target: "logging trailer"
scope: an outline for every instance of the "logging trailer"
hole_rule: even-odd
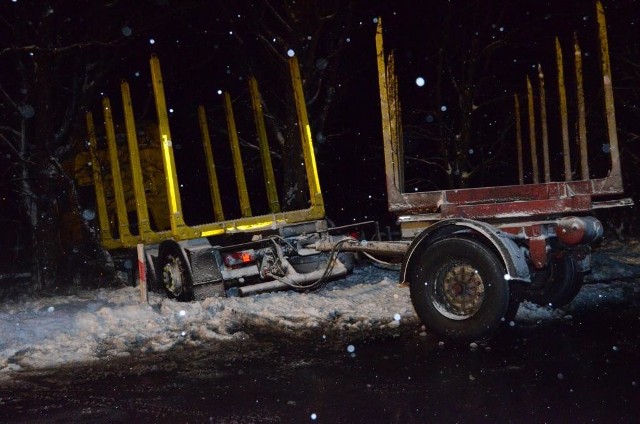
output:
[[[109,99],[103,99],[105,140],[97,140],[91,112],[87,112],[88,151],[76,157],[75,174],[95,187],[97,215],[102,244],[109,250],[133,252],[136,245],[143,245],[144,264],[139,273],[146,274],[151,288],[183,301],[233,293],[243,295],[283,289],[312,290],[348,273],[353,263],[353,251],[401,258],[400,281],[409,285],[415,311],[428,329],[440,335],[460,342],[487,339],[515,316],[520,301],[527,300],[558,308],[573,300],[590,268],[591,247],[603,237],[602,223],[591,214],[597,209],[631,205],[630,199],[619,198],[623,192],[603,6],[596,4],[600,46],[600,67],[610,159],[609,172],[600,178],[590,178],[585,136],[581,133],[581,179],[572,179],[568,136],[567,91],[562,78],[558,76],[558,92],[565,172],[562,181],[551,180],[544,87],[541,83],[536,97],[529,82],[526,95],[528,116],[520,116],[520,96],[514,96],[519,176],[516,185],[405,193],[403,178],[403,154],[400,99],[393,55],[384,52],[382,21],[378,20],[376,40],[388,208],[397,215],[403,239],[396,241],[365,241],[347,236],[352,226],[331,228],[327,225],[297,59],[291,57],[289,66],[308,187],[309,208],[282,212],[278,198],[257,83],[252,77],[249,84],[270,213],[252,216],[229,93],[223,95],[241,213],[239,218],[227,219],[224,215],[204,107],[199,107],[198,114],[216,222],[188,226],[184,220],[159,60],[151,57],[151,72],[157,112],[157,130],[148,143],[139,143],[127,82],[121,86],[127,145],[117,143]],[[533,179],[525,182],[523,144],[528,141]],[[565,70],[559,41],[556,50],[559,76]],[[544,177],[539,176],[537,146],[542,145]],[[584,106],[574,119],[579,130],[584,124]],[[153,163],[163,163],[160,174],[147,173]],[[573,102],[584,104],[580,87]],[[542,128],[543,138],[537,138],[535,128]],[[537,117],[533,101],[539,101]],[[128,221],[134,212],[135,224]]]

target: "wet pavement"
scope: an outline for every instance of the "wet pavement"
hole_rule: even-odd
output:
[[[478,422],[499,423],[637,422],[640,415],[640,303],[637,298],[627,305],[575,314],[571,320],[558,320],[531,325],[518,324],[486,345],[454,346],[425,334],[414,325],[403,325],[393,334],[363,334],[343,340],[336,334],[310,334],[299,338],[255,332],[246,342],[203,349],[180,349],[169,352],[65,368],[22,372],[11,382],[0,382],[0,422],[167,422],[264,423],[276,422],[373,423]]]

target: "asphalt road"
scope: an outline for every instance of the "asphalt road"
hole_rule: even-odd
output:
[[[486,345],[454,346],[424,334],[414,326],[400,327],[395,335],[364,334],[350,339],[341,339],[339,335],[313,334],[300,339],[284,338],[276,334],[255,334],[247,342],[194,350],[182,350],[86,365],[20,373],[12,382],[0,383],[0,422],[64,422],[103,423],[126,422],[305,423],[405,423],[448,422],[527,423],[637,422],[640,412],[640,300],[632,298],[627,305],[575,314],[572,320],[562,320],[526,326],[517,325]]]

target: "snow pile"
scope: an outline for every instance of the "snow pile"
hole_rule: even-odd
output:
[[[0,306],[0,379],[9,375],[9,371],[128,356],[137,353],[165,351],[177,346],[198,346],[245,340],[257,334],[298,335],[308,332],[323,334],[338,333],[347,337],[384,333],[395,334],[401,325],[418,331],[419,323],[411,303],[408,288],[398,285],[398,272],[385,271],[368,266],[356,269],[348,278],[330,283],[327,288],[313,293],[278,292],[243,298],[210,298],[200,302],[180,303],[150,292],[149,304],[140,304],[137,288],[90,290],[73,296],[61,296],[6,302]],[[512,325],[571,319],[573,315],[595,311],[602,307],[623,307],[631,302],[640,302],[640,242],[633,241],[624,243],[611,243],[594,257],[594,272],[575,300],[564,308],[555,310],[526,302],[522,304]]]
[[[357,270],[347,279],[331,283],[326,289],[312,293],[278,292],[243,298],[209,298],[200,302],[180,303],[150,292],[149,304],[139,303],[139,291],[135,288],[87,291],[75,296],[60,296],[3,304],[0,308],[0,371],[5,371],[54,366],[67,363],[127,356],[138,352],[165,351],[177,345],[198,345],[241,340],[251,336],[252,331],[299,334],[303,331],[337,331],[347,334],[374,330],[391,331],[405,323],[418,324],[410,302],[408,289],[397,285],[397,273],[366,267]]]

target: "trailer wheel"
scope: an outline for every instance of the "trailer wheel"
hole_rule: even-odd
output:
[[[549,266],[544,270],[539,272],[534,278],[534,284],[542,287],[538,289],[533,289],[526,295],[526,299],[541,306],[549,306],[553,308],[559,308],[568,304],[573,300],[580,290],[583,284],[583,274],[577,271],[574,259],[569,255],[565,255],[560,258],[555,259],[549,262]]]
[[[510,298],[509,283],[505,279],[505,270],[501,261],[494,252],[478,241],[466,238],[446,238],[438,241],[427,247],[410,273],[410,289],[412,302],[420,319],[430,329],[440,335],[459,342],[468,342],[489,338],[504,325],[507,315],[514,315],[518,305]]]
[[[175,243],[161,244],[159,256],[159,272],[161,275],[161,280],[164,288],[170,297],[175,298],[180,301],[189,301],[194,300],[192,278],[188,262],[184,251]]]

